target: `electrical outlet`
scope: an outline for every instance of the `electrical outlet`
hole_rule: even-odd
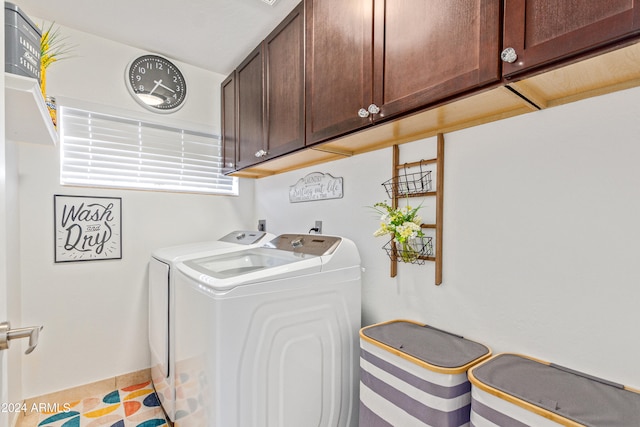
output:
[[[317,230],[317,234],[322,234],[322,221],[316,220],[315,223],[315,227]]]
[[[266,232],[266,220],[259,220],[258,223],[258,231]]]

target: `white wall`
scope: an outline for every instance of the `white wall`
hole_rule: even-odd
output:
[[[640,298],[640,274],[636,260],[640,238],[640,175],[638,171],[640,123],[640,87],[445,135],[444,254],[443,285],[435,287],[433,263],[422,266],[400,264],[396,279],[389,278],[389,260],[381,248],[386,239],[371,236],[378,226],[378,217],[365,207],[387,198],[381,183],[391,177],[391,148],[256,181],[257,217],[266,219],[270,232],[307,232],[315,219],[323,221],[324,233],[347,236],[358,244],[366,271],[363,276],[363,325],[396,318],[415,319],[487,344],[497,353],[508,351],[531,355],[628,385],[640,387],[640,342],[635,331]],[[313,170],[344,177],[344,199],[289,204],[288,187]],[[401,162],[435,157],[435,138],[401,146]],[[434,200],[425,199],[423,211],[427,223],[433,219]]]
[[[255,228],[253,198],[253,181],[241,181],[239,197],[65,187],[59,185],[59,156],[57,147],[21,144],[19,154],[19,178],[22,292],[22,324],[44,324],[38,349],[23,359],[23,397],[35,396],[146,368],[150,366],[147,339],[147,263],[153,248],[217,238],[234,229]],[[51,65],[47,78],[47,92],[61,100],[76,100],[129,110],[135,115],[145,115],[154,120],[178,120],[219,133],[219,85],[224,76],[179,63],[190,89],[186,105],[176,113],[168,115],[147,113],[132,99],[125,86],[125,68],[134,57],[147,53],[84,33],[62,28],[70,43],[77,45],[74,57]],[[53,250],[53,194],[110,196],[122,198],[123,251],[122,260],[55,264]]]

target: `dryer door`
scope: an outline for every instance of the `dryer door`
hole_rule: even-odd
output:
[[[151,351],[151,365],[152,369],[161,371],[154,374],[160,373],[163,378],[169,377],[169,265],[152,258],[149,264],[149,347]]]
[[[175,421],[175,390],[173,356],[169,345],[173,345],[171,336],[172,332],[170,323],[172,319],[170,303],[172,298],[171,293],[171,271],[169,265],[152,257],[149,266],[149,344],[151,356],[151,376],[154,388],[161,404],[171,421]]]
[[[149,267],[149,343],[151,355],[151,360],[152,378],[157,379],[165,379],[169,377],[169,300],[170,285],[169,276],[170,272],[169,265],[152,257]]]

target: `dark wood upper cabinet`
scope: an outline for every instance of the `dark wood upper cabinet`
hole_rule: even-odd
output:
[[[374,40],[374,104],[380,107],[380,113],[374,116],[374,121],[390,117],[437,102],[462,92],[497,81],[501,78],[498,55],[500,46],[500,0],[376,0],[375,7]]]
[[[235,70],[237,114],[236,121],[237,125],[235,150],[236,160],[235,169],[241,169],[304,147],[305,143],[304,122],[304,10],[302,2],[286,18]],[[223,100],[223,113],[230,109]],[[227,144],[227,132],[224,132],[224,143]],[[223,82],[222,91],[224,96],[226,87]]]
[[[257,163],[261,158],[255,154],[264,149],[264,107],[263,98],[264,94],[263,56],[262,45],[260,45],[236,68],[237,112],[237,125],[236,168],[239,169]]]
[[[266,158],[274,157],[305,147],[304,94],[305,87],[304,60],[304,8],[301,2],[288,16],[267,38],[264,42],[265,62],[266,119],[265,144]]]
[[[221,107],[222,148],[221,152],[222,158],[222,169],[223,173],[231,172],[236,169],[236,148],[237,140],[236,136],[237,132],[236,112],[236,81],[235,71],[225,79],[221,85]]]
[[[375,122],[421,108],[474,88],[497,81],[501,78],[499,54],[501,0],[362,0],[345,2],[340,0],[307,0],[307,143],[318,142],[356,130]]]
[[[611,0],[601,1],[579,0],[505,0],[503,49],[512,49],[510,58],[506,58],[509,62],[503,62],[503,76],[510,76],[525,71],[550,65],[615,42],[637,33],[640,29],[640,7],[637,0]],[[503,55],[510,53],[503,50]]]
[[[306,0],[235,70],[235,81],[227,79],[222,85],[224,154],[228,165],[235,146],[236,170],[243,169],[242,176],[257,177],[388,146],[391,141],[401,143],[443,132],[448,132],[637,85],[636,71],[640,36],[640,0]],[[258,163],[321,143],[316,149],[283,157],[267,165]],[[506,62],[501,58],[507,48],[513,48],[513,62]],[[226,105],[226,99],[235,99],[235,106]],[[370,126],[374,128],[371,132],[358,132]]]
[[[373,0],[306,0],[306,135],[307,145],[335,137],[369,125],[372,120],[368,117],[359,117],[358,111],[369,106],[372,102],[372,81],[373,77],[372,58],[372,44]]]

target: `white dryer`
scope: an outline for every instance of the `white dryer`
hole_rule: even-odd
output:
[[[176,423],[189,426],[226,427],[297,427],[304,426],[337,427],[356,426],[358,422],[358,367],[361,290],[361,271],[359,254],[353,241],[329,235],[280,235],[265,246],[221,255],[207,256],[178,263],[176,278],[176,373],[184,382],[183,392],[176,397]]]
[[[215,241],[202,242],[158,249],[152,253],[149,269],[149,342],[151,357],[151,377],[159,399],[166,413],[171,420],[175,421],[175,406],[176,386],[180,387],[180,379],[176,377],[175,366],[175,353],[173,344],[175,340],[174,286],[175,266],[177,262],[200,257],[224,253],[228,253],[262,245],[276,237],[266,232],[250,231],[234,231]]]

